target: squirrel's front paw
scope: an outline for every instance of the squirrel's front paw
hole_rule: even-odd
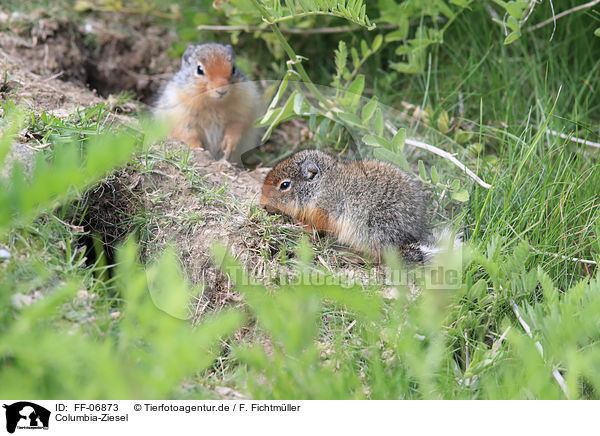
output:
[[[238,146],[241,139],[241,128],[237,126],[232,126],[226,130],[224,137],[221,143],[221,148],[224,154],[224,158],[229,160],[234,152],[236,151]]]

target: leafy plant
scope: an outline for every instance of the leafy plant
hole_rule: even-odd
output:
[[[99,337],[87,335],[74,325],[60,325],[63,309],[74,297],[81,284],[73,282],[58,286],[41,300],[20,312],[19,318],[11,322],[0,340],[0,383],[2,396],[6,398],[122,398],[159,398],[176,395],[179,382],[213,363],[219,338],[229,334],[240,325],[242,318],[239,313],[227,312],[205,319],[201,326],[193,329],[185,320],[180,320],[158,309],[149,291],[147,277],[160,277],[168,281],[171,290],[184,285],[174,263],[165,258],[146,272],[136,261],[137,256],[135,244],[130,241],[119,252],[116,292],[123,301],[122,307],[112,312],[111,318],[119,321],[113,332]],[[163,306],[175,307],[187,304],[188,295],[180,293],[161,293]],[[0,282],[1,294],[10,293],[9,284]]]
[[[64,270],[57,276],[65,279],[49,285],[39,297],[21,294],[17,274],[0,274],[0,328],[3,334],[0,343],[0,384],[3,398],[110,398],[165,397],[178,393],[178,383],[212,364],[219,340],[239,327],[243,317],[239,313],[225,312],[204,321],[200,327],[193,329],[185,320],[190,292],[178,269],[173,253],[167,253],[154,265],[144,269],[137,262],[138,255],[135,243],[131,239],[117,254],[116,278],[111,283],[112,304],[92,316],[98,326],[91,335],[85,324],[72,321],[85,319],[85,305],[96,299],[85,287],[80,271],[83,266],[82,253],[65,244],[64,250],[75,265],[69,275]],[[11,178],[0,178],[0,237],[20,226],[27,226],[39,215],[65,201],[129,160],[135,150],[162,134],[162,126],[142,121],[142,130],[122,129],[115,133],[86,130],[86,124],[97,108],[80,112],[79,124],[71,126],[50,115],[44,114],[39,119],[47,128],[52,146],[51,154],[38,153],[31,175],[24,172],[22,163],[16,161],[11,170]],[[0,142],[0,166],[4,161],[25,117],[23,112],[13,108],[2,121],[5,125]],[[54,275],[39,264],[36,269],[42,277],[36,281],[43,284]]]
[[[234,281],[248,302],[251,315],[269,338],[265,341],[234,346],[234,354],[244,368],[240,375],[252,398],[285,399],[346,399],[369,398],[375,399],[546,398],[584,398],[600,386],[597,363],[600,356],[596,343],[600,337],[600,332],[594,314],[600,310],[599,284],[597,280],[583,281],[561,296],[542,268],[528,268],[531,252],[525,242],[511,251],[505,249],[504,241],[497,239],[484,253],[472,252],[464,266],[466,280],[462,286],[452,291],[422,287],[419,295],[413,297],[404,285],[397,286],[395,298],[385,299],[378,294],[379,287],[360,289],[333,277],[328,272],[313,268],[310,247],[303,245],[299,247],[298,275],[273,292],[246,276],[243,269],[223,247],[215,247],[215,259]],[[388,266],[397,272],[404,271],[397,263],[390,259]],[[470,265],[483,265],[483,271]]]
[[[302,2],[297,13],[293,2],[286,2],[286,8],[277,1],[268,7],[265,2],[253,1],[254,6],[272,30],[278,42],[289,57],[288,70],[259,124],[266,127],[263,140],[267,139],[278,125],[290,119],[301,117],[308,119],[310,130],[315,132],[322,143],[328,138],[336,138],[334,148],[343,151],[354,141],[359,149],[363,144],[374,148],[373,153],[377,158],[396,164],[407,171],[411,171],[403,152],[406,135],[405,129],[395,130],[391,120],[398,118],[398,112],[380,103],[377,97],[369,99],[364,98],[365,76],[359,73],[361,66],[384,46],[384,37],[379,33],[370,45],[363,39],[360,44],[360,55],[356,47],[347,48],[345,41],[340,41],[335,54],[336,71],[332,83],[334,90],[320,87],[313,83],[303,66],[304,58],[296,54],[280,30],[278,24],[298,17],[302,18],[317,15],[337,15],[368,30],[375,28],[364,12],[363,2],[351,2],[347,7],[342,3],[337,2],[335,7],[328,3]],[[465,201],[469,198],[466,190],[456,178],[451,184],[439,184],[437,180],[433,185],[438,188],[452,190],[451,199]],[[435,41],[424,43],[425,39],[421,34],[419,51]],[[428,145],[427,151],[437,150],[436,154],[447,155],[447,153]],[[451,23],[456,15],[442,7],[446,14],[452,14]],[[350,52],[352,69],[347,67]],[[490,187],[484,181],[481,186]],[[434,177],[438,174],[434,168]],[[460,7],[468,7],[468,3]]]
[[[131,156],[136,147],[141,144],[142,138],[132,131],[123,131],[117,134],[107,133],[90,137],[83,151],[77,140],[66,140],[62,137],[56,137],[51,162],[41,153],[37,155],[32,175],[28,177],[21,162],[16,162],[12,169],[10,179],[4,178],[0,179],[0,231],[5,231],[15,225],[22,225],[58,200],[63,199],[75,189],[82,189],[100,178],[116,166],[125,163]],[[3,163],[12,141],[25,115],[16,110],[6,116],[7,126],[0,141],[0,165]],[[155,137],[160,129],[148,130],[147,141]]]

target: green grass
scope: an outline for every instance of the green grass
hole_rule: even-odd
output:
[[[496,235],[506,236],[510,247],[522,240],[528,240],[536,252],[593,260],[598,258],[596,239],[599,201],[596,193],[599,171],[595,149],[575,144],[555,136],[543,134],[546,128],[598,142],[598,130],[589,127],[598,125],[600,114],[600,101],[597,94],[589,91],[589,84],[600,65],[589,46],[594,24],[582,14],[560,24],[553,42],[548,41],[548,32],[541,30],[514,46],[504,46],[488,32],[480,32],[486,18],[481,11],[456,25],[464,35],[482,35],[478,38],[471,37],[466,44],[446,44],[440,48],[438,65],[444,64],[444,70],[436,72],[435,87],[448,90],[443,94],[444,105],[451,114],[456,111],[458,93],[463,95],[466,119],[484,121],[476,128],[486,147],[484,153],[496,157],[492,165],[482,165],[480,173],[485,180],[496,180],[491,194],[477,187],[470,202],[467,228],[470,239],[484,246]],[[535,260],[551,274],[562,288],[567,288],[580,278],[593,275],[596,267],[586,269],[581,264],[546,255],[539,255]],[[468,78],[458,82],[461,87],[443,86],[441,76]],[[532,147],[532,143],[541,130],[539,141]]]
[[[232,200],[229,180],[213,187],[194,169],[186,150],[154,149],[138,153],[129,160],[129,169],[146,175],[165,163],[176,168],[203,206],[219,208],[223,223],[247,214],[245,225],[234,230],[248,233],[248,252],[257,271],[276,272],[274,280],[251,274],[249,279],[222,250],[216,253],[245,302],[218,320],[210,319],[200,329],[162,317],[148,299],[148,287],[138,269],[133,244],[119,252],[120,269],[113,275],[104,274],[107,260],[86,261],[78,239],[84,232],[67,224],[66,199],[81,196],[81,190],[44,202],[41,215],[28,212],[0,235],[0,245],[9,249],[12,258],[0,261],[0,330],[6,338],[0,346],[0,381],[31,371],[42,360],[69,381],[61,388],[47,372],[32,375],[45,389],[8,384],[4,396],[104,398],[144,396],[180,398],[219,397],[224,386],[251,398],[494,399],[598,398],[600,390],[600,331],[596,322],[600,313],[600,288],[597,263],[600,259],[600,169],[597,149],[547,134],[546,128],[600,143],[599,60],[593,49],[597,42],[593,33],[599,21],[596,13],[582,12],[560,19],[554,39],[549,42],[550,25],[505,46],[502,27],[493,24],[487,10],[479,4],[460,15],[444,34],[444,43],[430,48],[423,72],[409,76],[390,70],[395,44],[387,44],[360,67],[367,79],[365,95],[376,95],[384,104],[400,109],[403,100],[427,110],[431,120],[406,125],[410,135],[422,136],[452,153],[494,187],[488,190],[470,182],[445,160],[420,154],[427,167],[435,165],[444,181],[458,179],[469,187],[469,201],[461,203],[445,199],[447,217],[462,229],[466,243],[459,289],[449,292],[424,289],[418,296],[405,289],[364,282],[353,287],[285,283],[277,277],[284,271],[301,278],[311,273],[338,280],[346,269],[376,274],[378,266],[359,260],[350,261],[329,238],[305,240],[300,230],[254,206],[249,208]],[[114,128],[105,122],[112,109],[103,104],[60,118],[34,110],[27,113],[25,125],[39,143],[51,145],[44,156],[54,165],[56,143],[73,139],[84,156],[90,139]],[[288,37],[296,52],[312,57],[303,65],[316,83],[329,84],[336,69],[331,55],[342,37],[349,46],[373,35],[362,31],[347,35],[328,35],[322,47],[316,47],[305,34]],[[255,68],[254,77],[282,78],[285,61],[272,38],[266,43],[241,33],[239,49]],[[19,345],[46,328],[42,349],[87,350],[79,364],[48,356],[34,357]],[[152,216],[130,216],[141,242],[153,241]],[[176,333],[196,342],[206,353],[201,360],[172,339]],[[173,217],[191,229],[204,224],[204,210]],[[153,267],[165,270],[175,289],[186,288],[167,258]],[[91,369],[98,372],[85,387],[77,385],[77,376]],[[35,298],[32,306],[13,304],[15,293]],[[171,374],[164,383],[141,383],[161,371]],[[535,23],[549,17],[543,7],[538,7],[528,22]],[[130,385],[116,374],[125,364],[135,380]],[[552,372],[557,369],[567,382],[566,394]],[[439,131],[446,113],[451,123],[447,131]],[[76,331],[75,339],[60,339],[63,331]],[[309,24],[316,26],[333,23],[319,18]],[[23,323],[33,326],[32,333],[24,332]],[[178,201],[170,196],[150,201]],[[523,322],[531,328],[532,338],[524,331]],[[319,54],[331,62],[315,62]],[[536,340],[544,350],[543,357],[537,351]],[[208,332],[205,339],[192,332]],[[256,44],[255,57],[247,54]],[[185,364],[177,370],[179,356]],[[105,174],[95,173],[95,182]],[[281,148],[272,155],[286,154]]]

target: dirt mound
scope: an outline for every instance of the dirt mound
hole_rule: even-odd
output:
[[[216,162],[207,151],[190,149],[184,167],[177,156],[170,160],[163,157],[169,154],[188,153],[179,143],[170,141],[144,161],[146,166],[141,171],[147,221],[142,242],[145,260],[149,261],[170,245],[176,248],[186,276],[192,284],[202,284],[204,293],[199,297],[195,310],[195,317],[199,317],[207,310],[217,309],[230,302],[240,301],[237,293],[233,291],[231,281],[216,268],[211,256],[211,245],[216,241],[227,245],[239,261],[249,270],[261,269],[261,253],[272,249],[273,240],[287,238],[286,234],[298,230],[297,226],[281,222],[280,228],[268,230],[278,235],[270,234],[267,239],[265,226],[256,224],[255,215],[265,215],[257,206],[265,170],[248,171],[222,162]]]
[[[100,103],[102,100],[95,94],[77,84],[59,80],[53,76],[44,76],[29,70],[30,60],[15,53],[11,54],[4,42],[12,38],[0,32],[0,72],[4,73],[2,79],[8,79],[2,85],[0,96],[3,100],[10,98],[13,102],[23,104],[38,111],[44,110],[56,113],[68,113],[78,106],[85,107]]]

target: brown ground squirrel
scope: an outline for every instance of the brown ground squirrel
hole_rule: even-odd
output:
[[[343,243],[353,248],[379,256],[383,250],[391,248],[399,249],[404,259],[410,262],[423,262],[427,256],[425,245],[431,242],[432,235],[429,227],[428,194],[424,184],[412,176],[389,164],[375,160],[353,161],[344,160],[317,150],[303,150],[277,164],[267,175],[262,190],[261,203],[269,212],[281,212],[292,217],[307,227],[333,234]]]
[[[183,55],[181,68],[162,90],[156,102],[154,112],[156,116],[166,119],[173,123],[171,134],[175,139],[189,143],[191,147],[201,147],[209,150],[216,159],[222,156],[229,160],[237,160],[242,153],[258,142],[258,134],[252,126],[260,114],[262,107],[262,97],[255,83],[249,81],[235,64],[235,54],[232,46],[215,43],[206,43],[187,47]]]

